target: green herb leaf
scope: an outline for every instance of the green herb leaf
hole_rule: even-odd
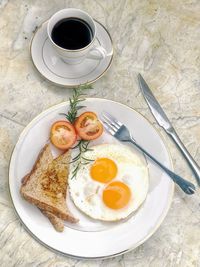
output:
[[[74,123],[74,122],[76,119],[78,110],[84,107],[85,106],[81,106],[78,104],[86,99],[82,97],[86,95],[85,92],[85,90],[92,89],[92,86],[87,84],[86,85],[82,85],[78,87],[73,89],[74,91],[73,95],[72,96],[69,100],[70,104],[70,108],[67,114],[66,115],[67,120],[69,120],[69,122]]]
[[[84,156],[84,153],[88,151],[90,151],[93,149],[89,149],[88,146],[90,142],[91,141],[81,140],[79,142],[74,148],[78,148],[79,150],[79,151],[78,155],[75,156],[70,163],[75,163],[77,164],[74,168],[72,172],[72,174],[71,179],[75,178],[79,169],[81,165],[85,165],[89,164],[89,163],[94,161],[93,159],[89,159]]]
[[[85,96],[87,95],[85,91],[85,90],[92,89],[92,86],[87,84],[83,85],[81,85],[78,87],[73,89],[73,94],[71,98],[69,100],[69,110],[67,113],[67,114],[62,113],[66,118],[67,120],[73,124],[75,122],[79,110],[85,107],[86,106],[79,104],[84,101],[85,101]],[[80,140],[77,145],[72,148],[73,149],[78,149],[79,151],[77,156],[73,158],[71,162],[70,163],[76,164],[72,172],[71,180],[72,179],[77,176],[76,175],[81,165],[81,164],[85,165],[92,161],[91,160],[83,157],[83,153],[84,153],[89,150],[92,150],[88,148],[88,146],[90,141]]]

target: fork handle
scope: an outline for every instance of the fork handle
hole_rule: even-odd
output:
[[[199,186],[200,186],[200,168],[190,154],[187,150],[183,143],[182,142],[174,129],[174,128],[171,127],[167,132],[171,137],[179,149],[182,153],[192,170]]]
[[[162,164],[150,154],[142,147],[138,144],[131,138],[132,139],[127,140],[123,140],[130,142],[146,155],[149,158],[154,162],[169,175],[174,182],[179,185],[180,188],[187,194],[193,194],[195,191],[195,186],[190,182],[184,179],[180,176],[176,174],[170,170]]]

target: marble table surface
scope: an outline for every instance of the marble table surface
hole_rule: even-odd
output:
[[[200,204],[199,191],[192,197],[186,195],[176,188],[172,204],[166,219],[154,235],[146,242],[135,250],[124,255],[112,259],[95,261],[83,261],[61,256],[47,249],[34,240],[24,229],[15,213],[9,196],[8,185],[8,170],[11,153],[21,131],[32,119],[42,111],[53,105],[67,100],[73,90],[59,88],[42,78],[34,68],[30,58],[29,47],[31,37],[40,24],[58,10],[67,7],[74,7],[83,9],[106,26],[113,38],[115,55],[112,66],[105,76],[94,84],[94,89],[88,94],[92,96],[111,99],[129,105],[144,115],[156,126],[168,145],[173,159],[175,171],[191,181],[195,181],[193,175],[175,146],[161,129],[156,124],[139,90],[136,75],[141,72],[151,86],[155,95],[162,105],[191,155],[200,163],[200,21],[200,2],[196,0],[159,0],[109,0],[42,0],[0,0],[0,130],[0,258],[1,266],[31,266],[59,267],[63,266],[90,267],[143,267],[147,266],[158,267],[193,266],[200,267]]]

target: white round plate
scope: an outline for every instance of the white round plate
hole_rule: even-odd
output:
[[[108,55],[104,59],[96,60],[87,58],[79,64],[72,65],[66,63],[57,55],[50,42],[47,35],[47,25],[48,21],[45,21],[38,29],[33,37],[31,44],[31,55],[33,63],[38,71],[47,79],[57,85],[68,87],[72,87],[87,83],[92,83],[98,79],[107,71],[111,64],[113,56],[113,48],[111,36],[103,25],[96,21],[95,20],[97,31],[95,43],[104,47]]]
[[[50,127],[54,121],[65,118],[59,113],[66,113],[69,106],[69,102],[65,102],[58,105],[54,106],[43,112],[32,121],[23,131],[16,145],[11,158],[9,173],[9,186],[12,200],[16,211],[24,225],[31,235],[41,243],[49,248],[66,255],[81,258],[103,258],[115,256],[126,252],[137,247],[150,237],[158,228],[164,219],[170,206],[173,195],[174,185],[167,175],[150,162],[147,161],[149,172],[149,181],[150,183],[147,197],[141,208],[132,216],[126,220],[121,221],[117,223],[103,223],[93,220],[86,216],[76,209],[68,196],[67,203],[71,211],[78,217],[80,221],[77,225],[66,223],[64,232],[60,233],[56,232],[46,217],[34,206],[25,201],[20,195],[19,191],[22,177],[30,171],[35,161],[40,150],[48,140]],[[129,128],[137,142],[143,146],[166,166],[172,169],[170,155],[161,137],[155,129],[142,115],[130,108],[122,104],[109,100],[94,98],[90,98],[85,101],[86,110],[93,111],[99,115],[104,111],[109,112],[125,124]],[[100,143],[111,143],[117,141],[107,133],[105,131],[102,136],[98,141]]]

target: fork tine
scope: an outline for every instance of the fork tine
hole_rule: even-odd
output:
[[[104,114],[102,114],[103,119],[107,122],[112,126],[113,126],[116,131],[119,130],[120,126],[117,125],[117,124]]]
[[[113,130],[115,132],[119,131],[118,130],[110,121],[105,118],[103,118],[103,122],[107,124],[107,126]]]
[[[117,132],[118,129],[113,125],[109,122],[111,121],[109,121],[105,118],[103,118],[103,122],[106,123],[109,128],[115,132]]]
[[[104,123],[108,124],[106,125],[113,129],[115,131],[114,135],[122,126],[124,126],[124,130],[126,127],[124,125],[125,124],[123,124],[114,117],[107,112],[105,111],[101,113],[102,123],[104,119]],[[136,142],[132,135],[131,136],[133,140],[134,141]],[[115,127],[114,129],[112,128]],[[113,135],[112,132],[111,134]],[[126,130],[127,132],[127,129]]]
[[[113,121],[114,121],[120,128],[123,124],[114,117],[109,113],[105,111],[102,113],[105,115]]]
[[[115,131],[110,128],[110,126],[108,126],[108,124],[104,121],[102,121],[105,129],[112,135],[115,135]]]

